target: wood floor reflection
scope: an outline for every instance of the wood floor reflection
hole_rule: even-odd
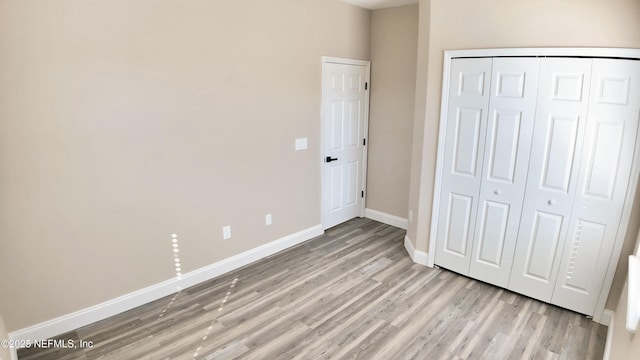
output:
[[[587,319],[582,315],[547,304],[441,269],[431,269],[412,263],[403,246],[404,230],[366,219],[355,219],[328,230],[324,235],[222,276],[124,313],[63,335],[56,339],[91,341],[95,346],[85,349],[24,349],[19,352],[19,359],[346,359],[602,359],[607,328]]]

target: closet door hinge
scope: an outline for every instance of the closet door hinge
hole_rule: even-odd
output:
[[[364,198],[364,191],[361,191],[361,197]]]
[[[365,90],[368,90],[368,82],[365,82]]]

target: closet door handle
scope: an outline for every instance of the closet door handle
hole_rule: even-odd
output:
[[[498,190],[494,190],[494,194],[496,195],[500,195],[502,193],[501,190],[497,189]]]
[[[549,201],[548,199],[548,204],[551,205],[555,205],[557,202],[557,200],[555,199],[550,199]]]

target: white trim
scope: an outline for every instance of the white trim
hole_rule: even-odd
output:
[[[428,252],[429,255],[428,262],[431,266],[435,266],[436,239],[437,237],[437,227],[439,215],[441,186],[443,176],[442,171],[444,160],[446,130],[447,108],[449,97],[449,88],[451,60],[452,56],[449,52],[445,52],[443,64],[442,98],[441,101],[441,110],[438,141],[436,170],[433,193],[432,213]],[[422,168],[425,167],[425,160],[424,151],[427,145],[423,145],[423,163]],[[425,180],[421,179],[421,192],[427,189],[422,189]],[[427,128],[425,125],[425,131],[424,135],[426,138],[427,132]]]
[[[408,224],[408,220],[400,217],[379,211],[367,208],[365,210],[365,217],[370,219],[384,223],[407,231]]]
[[[633,335],[636,331],[640,322],[640,259],[634,255],[629,255],[628,260],[628,266],[627,297],[626,320],[626,330]]]
[[[324,233],[321,225],[316,225],[311,227],[268,243],[185,274],[180,279],[173,278],[151,286],[76,312],[59,317],[51,320],[9,333],[9,338],[15,340],[30,340],[47,339],[126,311],[174,293],[181,289],[189,287],[211,279],[311,239]]]
[[[418,210],[427,208],[431,205],[432,213],[428,252],[429,256],[429,264],[435,264],[436,232],[439,214],[440,194],[442,179],[442,167],[444,152],[444,139],[446,126],[451,60],[455,58],[472,57],[518,56],[570,56],[627,58],[640,59],[640,49],[620,48],[508,48],[504,49],[450,50],[444,52],[442,89],[436,171],[435,179],[433,185],[433,204],[427,204],[425,199],[420,198]],[[640,131],[638,131],[636,139],[636,146],[629,184],[627,188],[627,197],[624,202],[620,224],[598,301],[593,316],[594,321],[601,322],[604,315],[605,307],[626,233],[633,203],[628,197],[635,195],[640,174]],[[420,181],[419,194],[429,190],[430,179],[426,179],[423,172]],[[427,153],[429,144],[423,141],[423,152],[422,169],[426,169]],[[426,138],[429,128],[425,125],[423,138]]]
[[[322,56],[321,87],[320,130],[320,161],[321,191],[320,206],[322,226],[326,230],[326,224],[324,207],[325,205],[324,200],[325,186],[324,181],[325,177],[324,166],[324,156],[325,152],[324,145],[324,132],[323,123],[324,119],[325,91],[324,81],[325,75],[325,64],[337,64],[365,66],[365,80],[369,85],[365,93],[363,136],[364,139],[368,140],[369,113],[371,84],[370,73],[371,62],[367,60],[363,60],[326,56]],[[368,151],[368,144],[363,149],[362,178],[362,182],[361,186],[362,190],[366,194]],[[366,201],[366,196],[361,200],[360,217],[365,217]]]
[[[353,65],[368,66],[370,65],[370,61],[366,60],[362,60],[338,57],[322,56],[322,63],[331,63],[340,64]]]
[[[613,323],[615,314],[614,315],[614,311],[606,309],[605,309],[601,318],[601,321],[597,322],[600,323],[602,325],[609,326]]]
[[[370,61],[358,61],[364,63],[365,69],[365,81],[368,86],[365,92],[365,102],[363,132],[363,138],[367,143],[368,141],[369,113],[370,101],[371,84],[370,71]],[[369,145],[363,145],[362,187],[362,192],[363,190],[365,195],[361,199],[361,216],[365,215],[366,204],[367,186],[367,175],[368,153]]]
[[[458,50],[449,50],[445,51],[445,59],[448,56],[457,58],[464,57],[485,57],[508,56],[533,56],[537,57],[558,56],[569,56],[591,57],[595,58],[602,57],[640,59],[640,49],[626,48],[587,48],[557,47],[555,48],[504,48],[482,49]]]
[[[411,258],[413,262],[421,265],[428,266],[427,260],[428,258],[428,254],[424,252],[416,250],[413,244],[407,235],[404,238],[404,246],[406,250]]]
[[[613,340],[613,336],[615,323],[615,315],[614,311],[609,310],[605,310],[602,317],[603,320],[607,319],[606,323],[601,321],[601,324],[608,326],[605,347],[603,356],[603,360],[609,360],[610,358],[611,348]]]

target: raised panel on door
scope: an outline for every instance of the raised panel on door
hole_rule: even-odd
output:
[[[449,98],[447,112],[446,133],[439,210],[440,214],[437,226],[435,264],[463,274],[468,272],[480,186],[489,98],[491,67],[491,59],[454,59],[451,64]]]
[[[472,225],[471,220],[471,215],[473,204],[473,198],[468,196],[453,193],[449,193],[448,206],[447,204],[448,211],[446,215],[446,228],[443,229],[445,233],[443,245],[443,252],[457,255],[465,257],[470,229]]]
[[[350,161],[346,166],[347,170],[347,175],[345,181],[347,185],[346,187],[347,191],[345,202],[345,206],[353,206],[357,204],[358,199],[360,196],[361,183],[359,178],[359,174],[360,164],[358,159]]]
[[[330,195],[328,200],[330,201],[328,211],[333,212],[340,211],[343,206],[343,190],[342,185],[344,182],[344,170],[342,165],[333,165],[328,169],[329,179],[328,184],[329,188],[328,191]]]
[[[452,174],[462,176],[466,176],[472,178],[476,178],[477,162],[479,161],[478,154],[481,131],[482,109],[464,109],[457,109],[454,128],[455,134],[453,146],[452,167]]]
[[[538,280],[549,284],[554,275],[553,263],[556,257],[556,251],[561,240],[560,236],[562,231],[564,217],[556,214],[541,211],[537,211],[534,216],[532,230],[529,234],[528,241],[529,245],[526,251],[523,266],[524,268],[523,275],[528,278]]]
[[[507,287],[512,264],[527,177],[527,165],[529,157],[534,123],[538,81],[539,59],[535,58],[493,58],[489,112],[484,153],[485,158],[483,168],[477,216],[474,220],[475,229],[469,275],[480,280],[503,287]]]
[[[546,302],[551,301],[561,259],[561,252],[568,230],[574,195],[576,191],[579,165],[583,150],[582,141],[586,124],[592,63],[592,59],[547,58],[540,60],[538,95],[527,181],[512,269],[508,285],[509,289]]]
[[[640,111],[640,65],[638,61],[594,59],[591,80],[590,101],[578,182],[571,218],[569,222],[569,233],[564,245],[560,273],[556,283],[552,299],[552,303],[593,316],[616,238],[625,234],[617,234],[630,176]]]

